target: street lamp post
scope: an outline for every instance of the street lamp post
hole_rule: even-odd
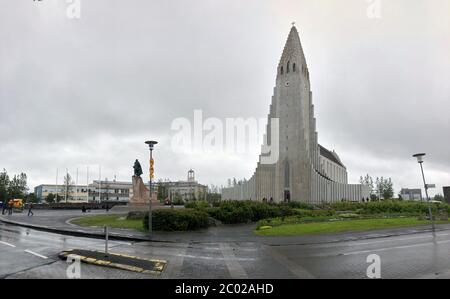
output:
[[[154,146],[159,143],[155,141],[146,141],[145,144],[147,144],[149,146],[150,154],[150,160],[149,187],[149,221],[148,225],[150,240],[152,237],[152,181],[153,171],[152,166],[153,168],[152,161],[153,161],[152,154],[154,147]]]
[[[432,226],[433,233],[435,230],[435,226],[433,217],[432,212],[430,200],[428,193],[428,186],[425,179],[423,167],[423,157],[427,154],[423,153],[421,153],[413,155],[413,157],[417,158],[418,163],[420,164],[423,181],[425,190],[426,198],[427,198],[429,214]]]

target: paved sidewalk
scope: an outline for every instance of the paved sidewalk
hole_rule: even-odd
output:
[[[301,236],[277,237],[264,237],[256,236],[252,233],[256,226],[255,224],[246,224],[242,225],[224,225],[191,232],[154,232],[152,242],[183,243],[189,243],[244,242],[259,243],[267,245],[303,245],[331,243],[390,237],[428,232],[431,232],[430,226],[426,226],[380,230],[376,231],[360,232],[350,232],[344,233]],[[85,213],[75,210],[34,210],[35,215],[29,218],[26,213],[17,213],[11,216],[0,216],[0,221],[11,224],[62,234],[85,237],[98,238],[104,238],[104,230],[100,227],[82,227],[71,224],[70,220],[75,218],[92,215],[96,215],[115,214],[101,210],[94,210],[90,213]],[[148,234],[134,230],[124,229],[116,229],[110,228],[110,239],[138,242],[149,240]],[[437,231],[450,230],[450,224],[437,225]]]

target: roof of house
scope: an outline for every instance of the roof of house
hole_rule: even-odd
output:
[[[342,163],[336,156],[335,154],[319,144],[320,151],[320,155],[343,167],[345,167]]]

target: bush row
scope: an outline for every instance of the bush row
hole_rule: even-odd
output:
[[[209,217],[207,213],[203,211],[190,209],[159,209],[152,212],[152,226],[154,230],[159,231],[187,231],[205,228],[209,227]],[[144,228],[148,228],[149,220],[149,215],[147,212],[143,222]]]
[[[296,209],[300,209],[306,213],[306,211],[312,212],[313,206],[302,203],[278,204],[270,204],[253,201],[222,201],[218,207],[210,208],[204,206],[206,205],[197,205],[197,209],[203,210],[208,213],[212,217],[226,224],[236,224],[254,222],[258,221],[262,219],[278,217],[284,217],[298,214],[297,213]]]
[[[212,207],[207,201],[193,201],[185,204],[186,209],[178,210],[157,210],[153,212],[153,224],[155,230],[176,231],[193,230],[207,227],[209,222],[208,217],[212,217],[226,224],[239,224],[243,223],[256,222],[266,219],[268,221],[262,221],[258,226],[274,222],[284,222],[286,217],[290,221],[299,222],[322,221],[333,218],[362,218],[371,217],[368,215],[426,215],[428,212],[428,206],[426,202],[393,201],[386,201],[362,203],[342,202],[324,205],[319,208],[308,204],[297,202],[278,204],[270,204],[253,201],[223,201],[216,207]],[[435,213],[439,210],[450,214],[450,206],[446,204],[434,205],[433,208]],[[144,221],[146,226],[148,222],[148,215]]]
[[[339,211],[354,211],[360,214],[390,214],[401,213],[415,215],[428,214],[428,205],[426,202],[404,201],[376,201],[378,202],[358,203],[346,202],[342,202],[330,204],[323,208]],[[450,214],[450,205],[446,204],[432,204],[432,207],[435,213],[439,210],[444,211]]]

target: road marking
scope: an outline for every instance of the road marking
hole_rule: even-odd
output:
[[[11,247],[15,248],[16,246],[12,244],[6,242],[0,241],[0,245],[1,244]]]
[[[445,240],[447,241],[443,241],[431,242],[418,244],[399,246],[382,248],[369,250],[357,251],[346,253],[340,254],[345,256],[354,255],[364,254],[390,250],[397,249],[404,249],[417,247],[428,246],[435,244],[441,244],[450,243],[450,240]]]
[[[169,258],[167,259],[169,260],[167,264],[166,265],[165,270],[163,273],[163,277],[171,279],[176,278],[179,276],[183,266],[185,254],[188,246],[188,244],[183,244],[181,248],[179,250],[179,254],[175,255],[173,259]]]
[[[48,257],[44,256],[32,251],[27,249],[27,250],[24,251],[30,254],[34,255],[43,259],[48,259]]]
[[[229,244],[223,243],[220,244],[225,263],[227,267],[231,277],[234,279],[248,279],[248,276],[244,269],[240,263],[238,263],[237,259],[232,249]]]
[[[267,246],[265,249],[275,260],[286,268],[296,276],[301,279],[312,279],[316,278],[313,275],[300,265],[289,259],[285,256],[281,254],[271,247]]]
[[[396,239],[392,239],[388,238],[384,240],[372,241],[363,243],[357,242],[350,244],[346,245],[349,246],[354,246],[369,245],[379,243],[392,242],[405,241],[417,239],[424,239],[433,238],[433,236],[416,236],[418,237],[413,237]],[[438,234],[435,236],[446,236],[450,235],[450,234]]]
[[[192,255],[182,254],[178,254],[175,256],[179,257],[197,259],[216,260],[226,260],[245,261],[254,261],[257,259],[253,258],[245,258],[229,257],[225,257],[207,256]]]

